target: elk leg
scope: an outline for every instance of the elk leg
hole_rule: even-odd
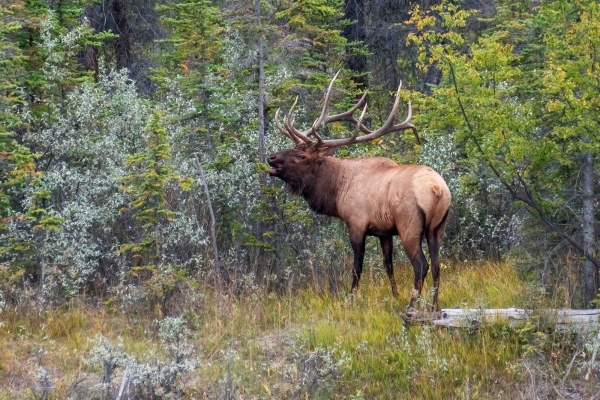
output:
[[[406,253],[412,264],[414,273],[414,286],[411,297],[409,308],[414,308],[417,300],[420,296],[423,285],[428,272],[429,266],[422,251],[421,236],[414,236],[410,238],[402,239],[403,246]]]
[[[427,235],[427,239],[431,263],[431,267],[433,282],[433,296],[432,311],[439,311],[438,297],[439,285],[440,281],[439,280],[440,270],[439,255],[440,241],[434,231],[429,231]]]
[[[384,266],[391,284],[392,293],[393,297],[397,298],[398,294],[393,272],[393,261],[392,263],[393,255],[393,236],[383,236],[379,237],[383,254],[384,260]]]
[[[350,230],[350,239],[354,254],[353,271],[353,278],[351,292],[355,292],[358,290],[360,277],[362,272],[363,263],[365,252],[365,246],[366,232],[362,230]]]
[[[438,302],[438,294],[440,282],[440,277],[439,279],[440,272],[439,251],[443,235],[445,231],[447,214],[447,212],[441,223],[432,230],[428,230],[427,237],[429,252],[431,261],[432,275],[434,288],[433,299],[433,306],[432,304],[433,311],[438,311],[440,310]]]

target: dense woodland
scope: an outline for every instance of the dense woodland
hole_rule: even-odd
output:
[[[385,156],[399,163],[430,165],[444,177],[454,197],[440,259],[447,266],[472,264],[485,276],[487,262],[507,262],[518,278],[544,299],[553,299],[563,308],[587,308],[597,304],[599,256],[597,243],[600,134],[600,7],[597,1],[437,0],[432,1],[350,0],[0,0],[0,311],[49,310],[82,301],[95,307],[147,314],[162,320],[157,336],[174,357],[179,375],[196,368],[178,339],[186,305],[214,295],[229,299],[294,295],[309,289],[322,296],[344,295],[349,290],[352,258],[344,223],[314,214],[304,200],[289,193],[282,182],[267,175],[266,155],[293,144],[274,127],[276,109],[288,110],[297,98],[295,126],[308,127],[320,113],[324,91],[337,70],[332,109],[346,111],[366,89],[369,107],[365,124],[376,128],[386,119],[402,80],[400,121],[411,102],[420,145],[412,133],[393,133],[369,143],[339,148],[336,157]],[[378,243],[372,238],[367,243],[368,268],[382,270]],[[334,123],[323,134],[329,138],[348,137],[353,125]],[[314,358],[336,370],[344,356]],[[441,303],[449,307],[449,287],[442,272]],[[103,382],[110,384],[117,358],[105,365]],[[97,338],[95,358],[114,348]],[[402,251],[396,251],[395,264],[408,264]],[[309,386],[307,396],[329,393]],[[232,392],[214,394],[220,398],[237,398]],[[299,392],[278,392],[282,397],[300,396]],[[164,392],[144,392],[161,399]],[[220,388],[245,386],[226,382]],[[398,309],[409,299],[400,297]],[[34,395],[50,395],[38,388]]]
[[[369,89],[369,125],[378,126],[387,115],[400,79],[405,82],[402,96],[414,104],[414,120],[424,144],[419,146],[412,135],[393,134],[373,143],[339,150],[339,156],[383,155],[401,163],[420,163],[432,166],[447,180],[455,198],[442,257],[457,260],[512,257],[525,276],[538,280],[551,291],[555,283],[569,280],[569,301],[584,307],[596,298],[598,260],[595,253],[597,167],[599,111],[598,11],[595,1],[571,2],[408,3],[379,1],[175,2],[33,0],[2,2],[1,193],[2,301],[9,304],[36,292],[38,302],[60,302],[82,292],[100,298],[184,275],[210,281],[235,294],[254,284],[274,290],[305,284],[308,265],[334,291],[347,271],[337,260],[347,247],[340,223],[311,214],[302,200],[287,195],[281,183],[265,176],[265,153],[291,146],[273,127],[274,110],[289,107],[298,96],[297,125],[308,125],[320,110],[324,88],[337,70],[343,69],[333,100],[343,110],[363,91]],[[336,124],[327,135],[342,136],[351,127]]]

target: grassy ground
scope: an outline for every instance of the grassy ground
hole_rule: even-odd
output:
[[[188,373],[181,373],[167,390],[151,392],[157,398],[341,398],[366,399],[431,398],[574,398],[594,395],[599,388],[596,376],[587,382],[582,379],[592,342],[576,334],[557,334],[536,323],[514,330],[504,326],[487,326],[476,331],[439,329],[428,326],[405,327],[398,313],[406,310],[413,273],[407,266],[396,266],[396,274],[401,294],[399,299],[391,299],[389,285],[381,270],[369,268],[357,296],[315,294],[310,288],[283,296],[257,292],[241,298],[195,293],[195,304],[182,304],[193,352],[184,356],[199,361],[199,366]],[[156,312],[126,312],[114,306],[92,306],[76,303],[40,312],[34,308],[6,309],[0,315],[0,398],[115,398],[127,363],[124,359],[115,361],[110,383],[101,384],[106,377],[105,365],[91,354],[100,334],[130,360],[168,360],[170,348],[160,341]],[[504,263],[444,266],[442,272],[441,306],[445,308],[464,307],[504,308],[513,306],[544,307],[551,305],[537,291],[519,280],[511,265]],[[125,391],[125,399],[133,393]]]

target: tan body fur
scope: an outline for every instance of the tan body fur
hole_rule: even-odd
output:
[[[354,159],[337,159],[329,156],[326,162],[336,164],[340,171],[337,184],[339,188],[338,196],[336,200],[337,216],[351,225],[366,229],[367,234],[373,236],[400,235],[403,239],[407,239],[409,227],[414,224],[422,224],[422,221],[415,219],[414,208],[421,208],[426,216],[425,226],[438,226],[451,202],[451,195],[445,182],[438,173],[429,167],[420,165],[398,165],[389,159],[377,157]],[[361,213],[355,213],[358,208]]]

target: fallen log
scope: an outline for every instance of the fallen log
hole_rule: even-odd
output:
[[[585,310],[557,309],[532,310],[513,308],[507,309],[444,309],[440,312],[410,312],[400,315],[407,326],[426,323],[449,328],[461,328],[478,329],[485,323],[505,323],[514,328],[523,325],[528,321],[534,318],[539,322],[547,326],[554,326],[555,331],[564,332],[570,331],[580,335],[589,336],[595,335],[595,344],[600,341],[600,309]],[[598,350],[597,343],[595,345],[585,378],[586,382],[590,378]]]
[[[522,325],[533,317],[546,324],[555,325],[556,330],[561,331],[572,330],[582,333],[597,332],[600,325],[600,310],[595,309],[591,310],[553,309],[538,310],[534,311],[525,309],[511,308],[505,309],[444,309],[439,313],[430,313],[431,321],[435,326],[476,328],[484,323],[498,323],[503,322],[512,327]],[[423,322],[427,320],[424,314],[419,319]]]

